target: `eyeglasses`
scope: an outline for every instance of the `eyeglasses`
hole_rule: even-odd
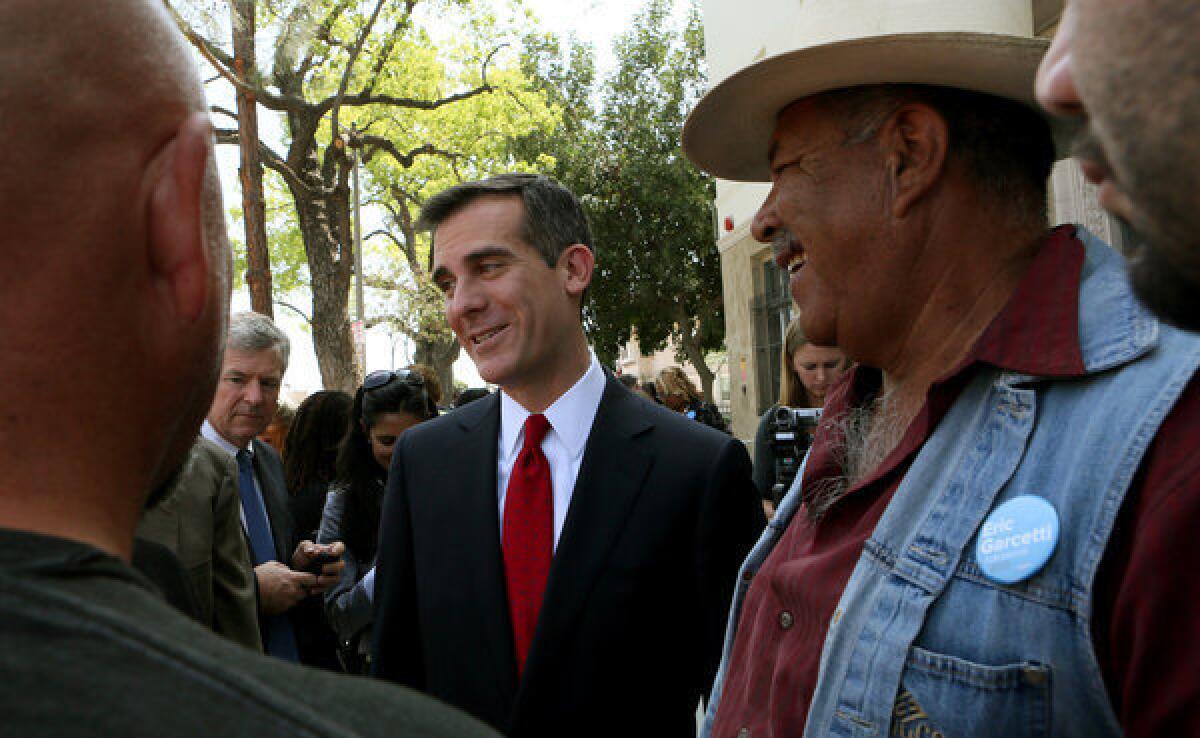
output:
[[[364,390],[369,391],[383,387],[395,380],[405,384],[419,387],[424,385],[424,379],[422,375],[414,371],[405,369],[397,370],[380,370],[369,373],[365,378],[362,386]]]

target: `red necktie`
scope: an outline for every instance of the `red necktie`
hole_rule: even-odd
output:
[[[553,552],[553,501],[550,468],[540,445],[550,426],[543,414],[532,414],[525,421],[523,446],[511,472],[506,494],[502,535],[502,545],[511,621],[519,675],[523,671],[535,628],[546,585]]]

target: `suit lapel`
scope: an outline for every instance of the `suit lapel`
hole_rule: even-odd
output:
[[[551,661],[585,606],[588,596],[600,575],[640,493],[652,459],[641,447],[636,436],[653,427],[639,399],[608,375],[606,385],[586,446],[575,488],[552,565],[522,685],[531,679],[558,678]]]
[[[509,614],[500,537],[497,492],[497,453],[500,418],[499,392],[455,411],[459,436],[446,450],[445,465],[448,472],[442,495],[439,518],[446,531],[457,531],[463,543],[463,568],[473,592],[470,602],[477,603],[476,613],[496,679],[506,703],[511,704],[516,692],[516,666]],[[446,586],[460,587],[463,581],[445,582]]]

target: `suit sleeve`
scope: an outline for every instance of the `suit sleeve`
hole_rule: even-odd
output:
[[[240,518],[240,499],[236,485],[236,468],[230,463],[223,463],[218,470],[220,478],[218,490],[214,499],[212,569],[213,624],[214,630],[258,652],[263,650],[257,617],[257,598],[251,561]]]
[[[410,502],[403,462],[406,455],[412,453],[405,437],[401,436],[399,445],[393,455],[382,512],[374,591],[375,616],[372,650],[372,675],[420,690],[424,687],[423,657],[417,610],[413,536]]]
[[[696,561],[700,603],[704,620],[701,646],[703,675],[706,697],[719,664],[728,614],[739,568],[766,525],[759,494],[752,480],[750,460],[744,445],[737,439],[728,439],[710,472],[698,522]]]

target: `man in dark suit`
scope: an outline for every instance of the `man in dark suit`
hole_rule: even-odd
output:
[[[376,588],[376,672],[461,707],[513,736],[693,736],[697,705],[714,676],[736,571],[763,524],[750,476],[750,463],[741,442],[632,396],[591,356],[581,324],[581,305],[595,267],[589,229],[577,199],[560,185],[540,175],[507,175],[453,187],[428,201],[421,220],[434,231],[433,280],[444,294],[448,322],[484,379],[502,391],[404,433],[394,453],[384,511]]]
[[[272,447],[257,439],[274,417],[291,346],[285,334],[265,315],[247,312],[231,315],[223,362],[216,392],[201,434],[227,452],[237,462],[242,521],[253,562],[258,595],[258,611],[265,652],[292,661],[301,661],[302,646],[311,636],[304,631],[321,625],[289,616],[300,603],[335,584],[344,565],[340,559],[324,565],[319,576],[304,570],[320,556],[340,557],[344,549],[342,542],[320,546],[308,540],[297,541],[288,508],[286,484],[282,462]]]

